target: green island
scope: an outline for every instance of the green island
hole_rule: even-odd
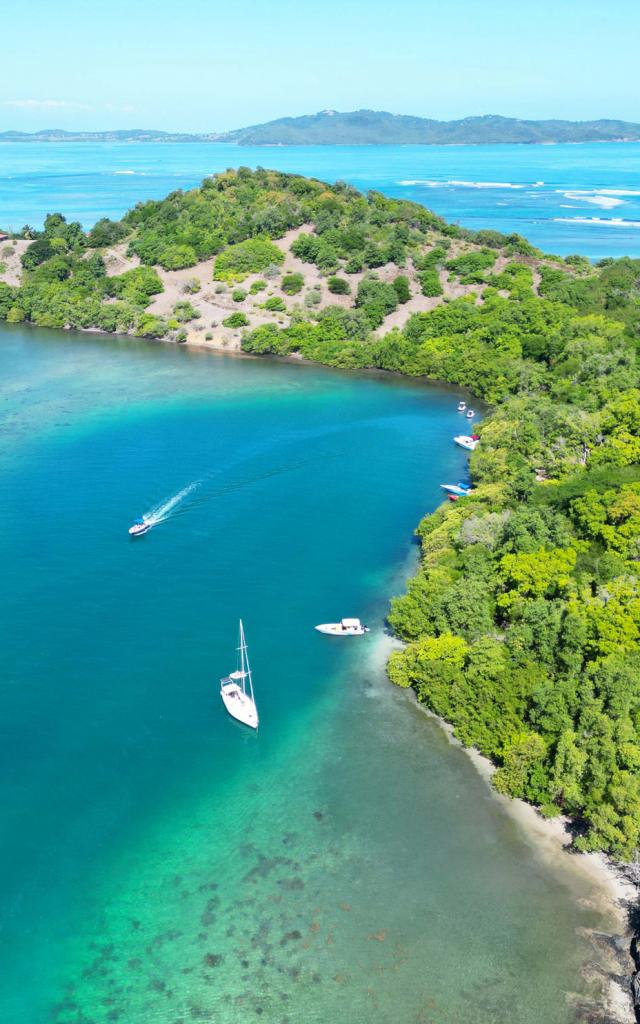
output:
[[[364,109],[345,112],[329,110],[293,117],[283,117],[264,123],[222,132],[210,132],[198,134],[150,130],[78,131],[47,129],[31,133],[20,131],[0,131],[0,142],[24,143],[35,142],[79,142],[228,143],[242,146],[287,145],[420,145],[538,144],[637,141],[640,137],[640,124],[617,119],[574,121],[558,119],[536,120],[502,116],[494,114],[467,117],[446,121],[431,118]]]
[[[491,408],[477,430],[481,441],[469,460],[474,489],[468,497],[443,505],[420,523],[421,563],[405,594],[393,601],[389,621],[406,645],[391,656],[388,673],[395,684],[414,688],[420,702],[452,724],[459,739],[497,764],[494,783],[499,792],[530,801],[546,815],[569,814],[575,822],[575,847],[631,859],[640,839],[640,418],[640,259],[605,260],[594,267],[584,257],[547,257],[518,235],[469,231],[445,222],[420,205],[293,175],[240,168],[203,181],[201,188],[138,205],[119,221],[101,220],[88,233],[58,214],[49,215],[42,232],[26,228],[0,243],[0,318],[9,322],[114,332],[266,355],[300,357],[337,367],[384,370],[462,385]]]

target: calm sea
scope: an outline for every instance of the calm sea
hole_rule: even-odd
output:
[[[0,144],[0,227],[40,226],[46,213],[56,210],[89,226],[102,216],[118,217],[137,202],[162,197],[173,190],[194,187],[206,176],[234,165],[264,166],[332,180],[343,179],[362,189],[377,189],[387,194],[420,202],[449,220],[474,229],[489,228],[522,234],[544,250],[560,254],[581,253],[595,259],[607,256],[640,255],[640,143],[564,145],[496,146],[245,147],[221,144]]]
[[[567,992],[584,992],[579,966],[594,955],[578,928],[607,925],[589,905],[590,890],[564,867],[545,867],[459,749],[383,673],[389,644],[382,627],[389,594],[399,591],[416,555],[410,536],[420,516],[442,499],[439,484],[465,474],[465,456],[450,440],[460,427],[456,392],[373,375],[350,375],[321,368],[228,358],[138,342],[0,326],[0,619],[2,662],[0,689],[0,939],[0,1019],[8,1024],[173,1024],[190,1021],[338,1024],[461,1024],[567,1024]],[[218,678],[234,668],[238,616],[244,617],[261,719],[258,735],[228,719],[218,695]],[[357,614],[373,627],[364,640],[341,643],[314,633],[314,623]],[[165,521],[137,542],[126,535],[131,520],[180,496]]]

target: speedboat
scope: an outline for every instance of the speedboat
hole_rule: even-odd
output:
[[[474,451],[479,442],[479,437],[476,435],[466,436],[468,435],[456,435],[453,440],[456,444],[468,451]]]
[[[474,418],[475,414],[474,410],[470,409],[466,411],[466,416],[469,420],[470,419]]]
[[[455,485],[449,484],[440,484],[441,488],[448,492],[448,493],[459,497],[462,496],[467,496],[472,489],[462,484]]]
[[[339,623],[328,623],[316,625],[315,628],[318,632],[328,635],[337,636],[360,636],[370,631],[358,618],[343,618]]]
[[[129,535],[133,537],[138,537],[143,535],[151,529],[152,523],[143,518],[140,518],[135,520],[134,524],[128,530]]]
[[[228,676],[220,679],[220,694],[226,709],[232,717],[253,729],[257,729],[259,723],[258,714],[253,691],[252,678],[242,620],[239,622],[239,640],[237,669]]]
[[[466,409],[466,404],[464,401],[460,401],[457,408],[458,412],[464,412]]]

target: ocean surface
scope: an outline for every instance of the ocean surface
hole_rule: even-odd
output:
[[[450,441],[460,427],[456,391],[374,375],[352,375],[315,367],[222,357],[140,342],[2,325],[0,329],[0,651],[0,943],[0,1019],[8,1024],[176,1024],[189,1021],[343,1024],[566,1024],[568,993],[585,993],[579,967],[594,954],[579,928],[607,926],[591,903],[592,889],[565,864],[546,866],[458,747],[401,691],[387,684],[383,667],[391,643],[383,628],[388,596],[399,591],[417,556],[411,533],[421,515],[441,501],[440,482],[465,476],[465,454]],[[261,722],[252,734],[227,717],[218,694],[218,678],[234,668],[238,617],[245,619]],[[339,642],[313,632],[314,623],[357,614],[372,627],[361,641]],[[153,511],[163,521],[138,542],[126,535],[134,516]]]
[[[0,227],[18,229],[27,223],[40,227],[47,212],[58,211],[88,227],[103,216],[119,217],[136,202],[162,197],[174,190],[195,187],[204,177],[232,166],[264,166],[334,181],[340,178],[363,190],[373,189],[422,203],[450,221],[475,229],[486,228],[520,233],[547,252],[561,254],[579,253],[595,259],[611,256],[640,255],[640,143],[615,144],[601,143],[575,145],[244,147],[226,144],[0,143]]]

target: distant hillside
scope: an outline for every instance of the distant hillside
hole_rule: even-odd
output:
[[[81,131],[68,131],[60,129],[47,129],[32,133],[13,131],[0,132],[0,142],[155,142],[197,142],[206,141],[206,137],[199,135],[167,132],[141,129],[87,132]]]
[[[0,132],[0,142],[104,142],[147,142],[162,143],[223,142],[249,146],[415,144],[533,144],[640,141],[640,125],[618,120],[601,120],[577,122],[558,120],[524,120],[493,115],[470,117],[452,121],[443,121],[380,111],[362,110],[344,113],[327,110],[315,114],[296,117],[288,117],[224,133],[185,134],[150,130],[118,130],[102,132],[72,132],[59,129],[43,130],[32,134],[14,131]]]
[[[409,144],[553,143],[557,142],[640,141],[640,125],[614,120],[576,122],[555,120],[541,121],[523,120],[492,115],[466,118],[454,121],[444,121],[366,110],[344,113],[328,110],[312,115],[281,119],[229,133],[222,138],[245,145]]]

